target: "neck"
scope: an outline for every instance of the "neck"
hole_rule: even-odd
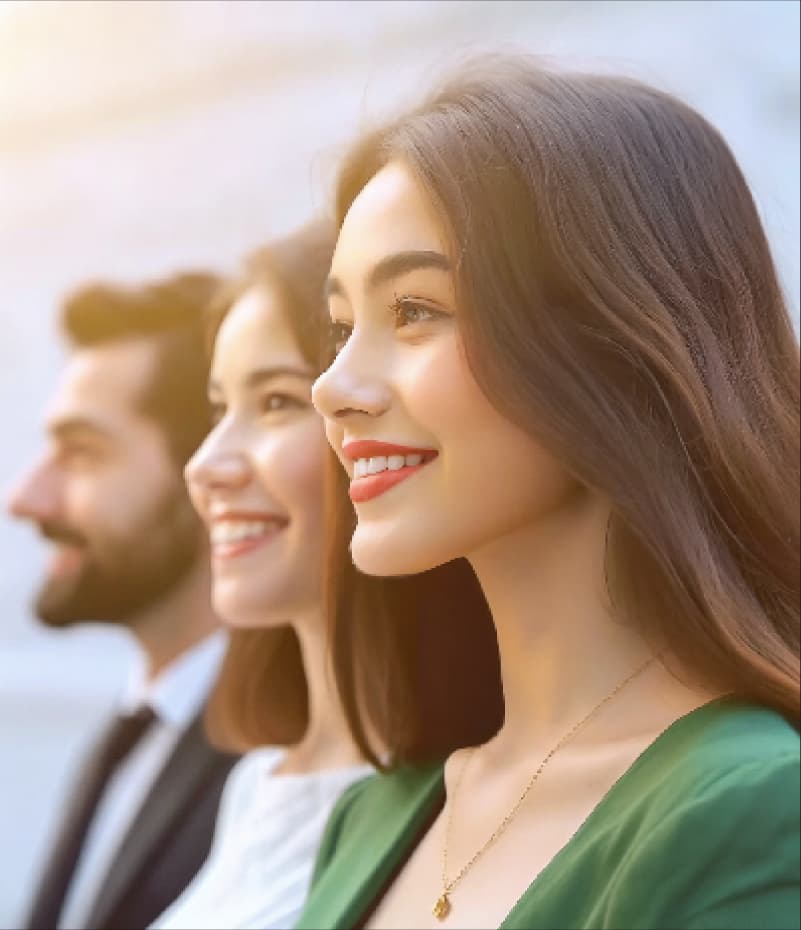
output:
[[[346,717],[337,693],[329,661],[325,619],[317,607],[295,618],[293,625],[299,639],[308,688],[309,708],[309,722],[306,732],[300,742],[290,748],[281,768],[282,773],[298,773],[346,767],[362,763],[363,759],[351,736]]]
[[[484,591],[495,623],[499,647],[505,706],[505,724],[492,742],[503,754],[521,754],[528,747],[560,738],[653,653],[638,633],[613,617],[606,591],[604,563],[609,509],[605,502],[582,491],[545,519],[524,527],[473,554],[470,560]]]
[[[187,650],[208,636],[219,627],[219,622],[211,607],[209,560],[201,556],[194,565],[168,595],[138,614],[128,625],[146,655],[148,666],[148,680],[152,681],[171,663]]]

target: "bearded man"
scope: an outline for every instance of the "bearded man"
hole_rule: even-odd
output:
[[[114,715],[85,761],[65,806],[64,816],[31,904],[27,928],[135,929],[147,927],[187,886],[208,854],[221,788],[234,759],[213,749],[205,740],[202,713],[223,656],[225,641],[210,605],[207,539],[186,495],[181,471],[209,428],[204,313],[219,283],[211,274],[184,274],[140,287],[89,284],[71,295],[63,306],[62,323],[70,348],[67,365],[46,417],[47,448],[10,497],[11,515],[35,524],[54,549],[35,603],[35,613],[47,627],[65,628],[84,623],[115,624],[131,632],[142,654]]]

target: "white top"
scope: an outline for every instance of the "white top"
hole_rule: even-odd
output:
[[[218,631],[183,653],[152,680],[148,682],[146,662],[142,656],[134,663],[118,709],[119,713],[132,713],[146,705],[153,709],[156,719],[139,742],[121,764],[110,780],[97,807],[65,900],[58,926],[59,930],[79,930],[85,926],[113,859],[135,817],[182,735],[196,717],[216,678],[227,643],[226,633]]]
[[[294,927],[305,903],[317,853],[325,825],[338,798],[349,785],[374,771],[368,764],[304,774],[273,775],[285,754],[283,749],[272,747],[253,750],[241,758],[230,772],[222,796],[212,848],[206,863],[178,900],[151,925],[151,930],[265,930]]]

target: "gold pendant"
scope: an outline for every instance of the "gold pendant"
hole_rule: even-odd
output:
[[[451,910],[451,904],[447,892],[444,892],[437,900],[432,910],[433,915],[439,920],[443,920],[447,917]]]

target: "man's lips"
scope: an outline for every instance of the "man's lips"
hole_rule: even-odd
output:
[[[361,503],[372,499],[382,494],[422,469],[438,455],[436,450],[371,440],[361,440],[344,443],[342,449],[344,456],[355,463],[354,469],[355,473],[349,488],[349,495],[354,503]],[[366,472],[366,467],[379,469],[371,473]]]
[[[85,547],[67,543],[58,543],[55,547],[49,566],[49,574],[54,577],[74,574],[82,567],[85,555]]]

